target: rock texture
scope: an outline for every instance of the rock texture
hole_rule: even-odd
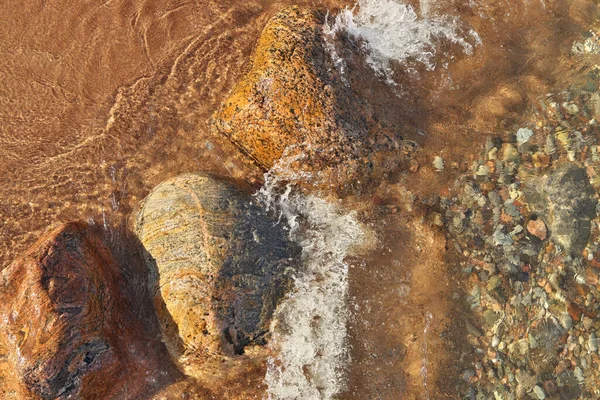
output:
[[[296,151],[310,157],[310,164],[314,167],[339,163],[345,159],[367,154],[363,149],[367,130],[367,122],[349,88],[343,84],[327,51],[323,36],[324,15],[320,12],[294,7],[283,10],[271,19],[265,28],[258,43],[250,72],[236,87],[232,94],[213,115],[213,123],[217,131],[225,135],[244,153],[265,169],[271,168],[289,146],[292,154]]]
[[[0,377],[6,398],[49,399],[84,398],[134,398],[145,393],[150,384],[138,381],[139,373],[149,377],[155,376],[143,356],[136,360],[130,353],[135,347],[138,327],[130,322],[126,300],[122,294],[122,278],[118,267],[110,252],[85,223],[67,223],[47,233],[21,258],[5,269],[0,276],[0,317],[3,322],[0,328],[0,348],[5,352],[3,359],[13,373]],[[119,384],[127,376],[127,388],[124,393]]]
[[[550,175],[529,183],[524,190],[535,211],[539,214],[546,223],[550,231],[550,238],[559,245],[569,254],[580,256],[590,237],[591,222],[596,216],[597,197],[585,170],[573,164],[567,163],[558,167]]]
[[[247,344],[263,344],[270,319],[278,300],[284,293],[287,285],[286,270],[294,264],[290,261],[294,255],[285,232],[256,205],[250,196],[229,181],[209,175],[185,174],[161,183],[146,198],[137,216],[135,230],[146,251],[145,257],[151,272],[150,284],[155,296],[155,305],[169,351],[176,360],[187,355],[198,356],[214,352],[227,355],[241,354]]]

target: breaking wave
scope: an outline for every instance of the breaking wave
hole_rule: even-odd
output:
[[[300,194],[292,183],[309,177],[290,170],[289,163],[281,161],[266,176],[265,183],[256,196],[269,208],[279,214],[280,222],[288,225],[290,238],[302,247],[301,267],[297,270],[292,291],[281,303],[276,312],[271,327],[272,345],[277,355],[269,360],[265,380],[268,386],[268,399],[330,399],[346,387],[345,369],[349,361],[346,326],[349,315],[347,307],[348,279],[348,266],[344,260],[351,248],[360,242],[364,233],[352,213],[345,213],[335,205],[317,196]]]
[[[397,62],[403,64],[414,62],[420,63],[430,70],[436,68],[435,58],[440,44],[447,43],[459,45],[464,53],[471,54],[475,46],[481,43],[480,38],[474,30],[464,28],[458,18],[432,15],[434,11],[429,2],[422,1],[420,16],[413,7],[394,0],[360,0],[353,8],[346,8],[338,13],[331,23],[326,21],[324,31],[328,44],[338,32],[347,34],[351,38],[359,40],[369,65],[378,74],[393,84],[391,62]],[[343,73],[344,67],[343,62],[334,51],[332,57]],[[333,47],[329,45],[330,52]]]

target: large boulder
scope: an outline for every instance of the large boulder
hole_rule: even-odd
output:
[[[138,327],[131,323],[123,293],[123,280],[118,267],[110,252],[87,224],[75,222],[62,225],[47,233],[21,258],[2,271],[0,278],[0,348],[3,353],[2,362],[12,372],[0,377],[1,382],[7,398],[17,398],[50,399],[83,398],[136,398],[146,392],[149,383],[135,379],[157,375],[147,375],[149,366],[141,356],[130,358],[130,353],[135,347]],[[127,388],[118,385],[125,379]]]
[[[137,216],[135,230],[145,250],[145,258],[150,270],[150,287],[154,294],[155,306],[163,332],[163,338],[173,357],[178,361],[183,356],[201,357],[213,353],[229,356],[243,353],[246,345],[264,343],[273,311],[288,286],[288,271],[294,264],[295,251],[287,240],[286,232],[255,203],[250,195],[225,179],[203,174],[185,174],[161,183],[147,196]]]
[[[225,135],[244,153],[265,169],[271,168],[287,149],[290,156],[299,154],[307,158],[303,162],[316,171],[349,160],[355,160],[368,155],[367,144],[367,120],[360,105],[348,86],[343,82],[329,53],[323,35],[324,13],[295,6],[284,9],[273,17],[265,27],[257,46],[250,70],[213,116],[213,126],[219,132]]]
[[[567,163],[558,167],[550,174],[541,178],[526,183],[524,191],[533,211],[541,217],[550,229],[550,238],[564,249],[566,253],[575,256],[579,256],[589,241],[591,230],[591,222],[596,216],[597,197],[587,175],[585,169],[573,164]]]

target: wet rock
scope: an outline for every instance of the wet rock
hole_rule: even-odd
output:
[[[597,340],[596,335],[593,331],[589,336],[588,341],[588,348],[590,352],[597,352],[598,350]]]
[[[492,291],[496,290],[498,288],[502,285],[502,278],[501,278],[498,276],[492,276],[489,280],[487,284],[487,290],[491,292]]]
[[[548,176],[527,183],[524,192],[534,209],[548,224],[551,239],[557,244],[564,248],[567,254],[580,255],[590,238],[591,219],[595,218],[597,199],[585,170],[573,164],[563,164]]]
[[[517,132],[516,136],[517,144],[521,145],[529,141],[529,140],[533,135],[533,131],[529,129],[525,128],[520,128]]]
[[[439,172],[443,171],[444,167],[444,162],[442,158],[438,156],[435,156],[433,161],[433,165],[436,171]]]
[[[345,157],[360,157],[369,155],[365,148],[368,129],[364,115],[360,110],[356,99],[339,77],[337,70],[327,51],[323,36],[324,13],[297,7],[290,7],[275,15],[266,26],[260,38],[250,72],[237,86],[231,95],[213,115],[213,125],[216,130],[225,135],[244,153],[265,169],[269,169],[283,154],[286,149],[292,153],[310,155],[312,168],[339,163]]]
[[[571,317],[568,313],[565,313],[561,315],[561,319],[560,320],[561,324],[564,328],[568,330],[569,329],[572,327],[573,321]]]
[[[483,314],[484,321],[489,325],[491,326],[495,324],[501,317],[500,313],[492,311],[493,310],[486,310]]]
[[[197,174],[185,174],[159,184],[146,198],[137,216],[135,230],[146,251],[145,258],[151,275],[150,286],[154,296],[155,305],[167,347],[175,360],[185,354],[198,356],[206,351],[230,355],[244,353],[244,347],[250,344],[263,344],[272,313],[288,285],[288,273],[296,253],[281,226],[267,216],[249,195],[230,182],[216,176]]]
[[[527,231],[534,236],[538,237],[541,240],[545,240],[547,237],[547,231],[545,223],[540,219],[535,219],[537,220],[530,220],[527,224]]]
[[[22,398],[35,399],[100,398],[123,398],[121,380],[126,379],[127,390],[132,399],[142,395],[149,385],[144,378],[155,379],[150,366],[142,357],[131,358],[129,351],[136,348],[139,327],[132,323],[127,301],[123,295],[123,280],[118,267],[110,252],[86,223],[68,223],[48,232],[21,258],[2,271],[0,278],[0,317],[3,322],[0,328],[0,347],[8,352],[3,357],[12,367],[13,373],[0,379],[3,386],[9,386],[11,379],[21,393]],[[141,383],[135,380],[142,374]]]
[[[502,160],[506,162],[510,162],[517,161],[520,157],[520,155],[517,149],[514,145],[509,143],[505,143],[502,147]]]
[[[534,394],[536,395],[538,399],[543,400],[546,398],[546,395],[543,389],[538,385],[536,385],[533,390]]]

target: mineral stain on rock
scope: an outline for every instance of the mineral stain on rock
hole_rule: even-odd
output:
[[[165,383],[157,373],[156,350],[150,355],[142,352],[140,329],[128,309],[128,302],[123,293],[123,279],[119,267],[110,252],[87,224],[78,221],[61,225],[45,234],[27,253],[4,270],[0,277],[0,318],[4,321],[0,328],[0,348],[12,373],[0,373],[3,398],[59,399],[76,398],[122,398],[145,397]],[[154,384],[147,382],[147,378],[155,379]],[[169,375],[165,370],[163,378]]]
[[[187,356],[200,358],[210,352],[232,356],[243,353],[246,345],[264,343],[270,320],[278,301],[285,294],[291,269],[295,267],[296,250],[286,239],[287,235],[280,224],[267,216],[248,194],[229,181],[215,176],[199,174],[185,174],[161,183],[146,198],[137,216],[135,229],[146,252],[145,257],[150,273],[150,287],[154,294],[154,302],[167,346],[175,361]]]

